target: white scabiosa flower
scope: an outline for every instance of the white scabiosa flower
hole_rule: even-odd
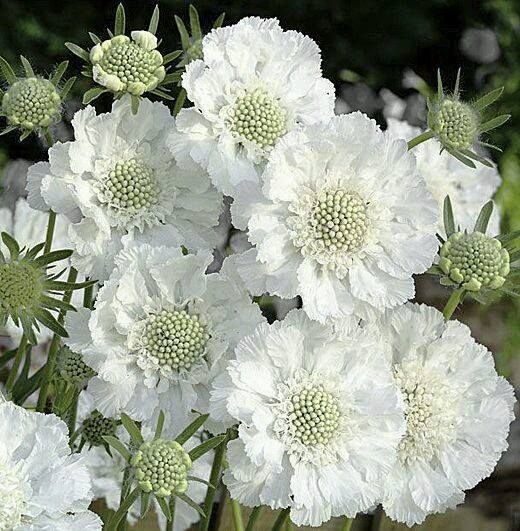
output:
[[[172,133],[170,145],[180,163],[189,159],[198,163],[209,172],[216,186],[227,195],[234,196],[234,187],[243,180],[256,182],[272,147],[290,131],[302,125],[307,125],[332,118],[334,105],[334,89],[332,83],[322,77],[320,50],[313,40],[295,31],[282,31],[277,20],[248,17],[232,26],[213,30],[202,41],[203,59],[190,62],[182,79],[182,85],[194,107],[182,110],[177,117],[178,132]]]
[[[89,472],[79,455],[71,455],[66,424],[54,415],[47,415],[28,411],[10,402],[0,402],[0,483],[0,530],[13,531],[32,531],[45,530],[70,531],[70,529],[84,529],[88,531],[101,531],[102,521],[88,509],[92,496]]]
[[[468,327],[456,321],[445,322],[441,313],[435,309],[424,305],[409,304],[387,313],[382,322],[383,334],[389,347],[395,382],[401,391],[405,404],[407,431],[398,448],[398,458],[391,473],[386,476],[385,492],[382,501],[384,509],[390,518],[411,525],[421,523],[427,515],[453,508],[464,500],[464,491],[472,488],[491,473],[507,444],[509,425],[514,418],[513,407],[515,401],[512,387],[496,373],[492,356],[488,350],[474,341]]]
[[[203,412],[208,410],[208,385],[241,337],[251,332],[263,319],[257,305],[253,304],[239,278],[228,265],[219,273],[206,275],[205,271],[212,261],[211,252],[201,251],[195,255],[184,255],[181,248],[152,247],[147,244],[129,246],[116,257],[114,271],[99,293],[94,311],[84,310],[67,316],[70,348],[83,354],[83,358],[98,374],[89,383],[88,389],[94,397],[96,408],[105,416],[116,416],[122,411],[139,421],[148,420],[162,408],[170,421],[175,418],[176,425],[184,425],[192,408]]]
[[[423,273],[432,263],[439,244],[435,236],[437,220],[437,204],[416,172],[414,159],[407,151],[406,143],[384,135],[374,121],[359,112],[336,117],[326,124],[319,124],[287,134],[272,152],[264,174],[262,192],[251,186],[242,186],[232,207],[235,225],[240,226],[247,223],[250,241],[257,247],[233,258],[252,292],[259,294],[266,292],[285,298],[302,296],[304,309],[311,318],[320,321],[352,314],[366,317],[385,308],[398,306],[414,295],[413,274]]]
[[[483,205],[490,200],[500,185],[501,179],[496,167],[491,167],[479,164],[476,168],[469,167],[458,160],[445,151],[441,152],[442,147],[437,140],[432,139],[414,147],[412,151],[417,161],[417,171],[424,180],[429,190],[436,200],[439,206],[439,210],[441,214],[445,197],[449,195],[458,224],[462,230],[472,230],[476,219]],[[411,126],[406,122],[393,119],[388,119],[387,134],[409,141],[422,133],[421,129]],[[492,235],[499,234],[500,214],[495,208],[488,227],[488,232]],[[446,235],[441,221],[438,230],[441,235]]]
[[[0,232],[6,232],[11,235],[24,247],[33,247],[45,241],[45,236],[48,214],[31,208],[25,199],[19,198],[13,211],[8,208],[0,208]],[[57,217],[53,237],[53,250],[72,248],[72,244],[68,236],[69,223],[65,217]],[[23,333],[22,327],[15,325],[9,317],[3,330],[17,345]],[[39,331],[35,331],[38,344],[43,344],[50,340],[53,334],[51,330],[42,325]],[[0,239],[0,251],[5,254],[7,250],[4,244]],[[76,291],[73,295],[73,305],[81,295]]]
[[[273,509],[290,507],[290,517],[295,524],[317,526],[334,516],[352,516],[371,507],[381,494],[381,478],[389,471],[395,457],[396,448],[404,429],[404,419],[389,367],[377,335],[352,323],[344,323],[342,338],[335,337],[329,327],[309,320],[302,310],[292,310],[284,320],[271,325],[261,324],[252,335],[240,341],[235,351],[236,359],[229,362],[227,370],[215,382],[211,398],[212,414],[223,422],[239,424],[238,439],[229,442],[227,455],[229,464],[223,479],[232,497],[247,506],[269,505]]]
[[[74,264],[83,273],[99,280],[106,279],[113,267],[113,257],[122,247],[122,239],[126,236],[154,243],[166,242],[170,245],[184,245],[190,249],[213,248],[217,239],[214,229],[221,209],[221,197],[212,186],[208,177],[200,168],[180,169],[165,144],[167,135],[175,126],[175,121],[166,106],[143,99],[136,114],[132,114],[128,98],[115,102],[111,113],[96,115],[94,107],[88,107],[75,115],[73,122],[76,140],[72,142],[58,143],[49,150],[49,163],[41,162],[30,168],[28,178],[28,200],[32,207],[44,210],[51,208],[57,213],[66,215],[72,223],[69,233],[75,247]]]

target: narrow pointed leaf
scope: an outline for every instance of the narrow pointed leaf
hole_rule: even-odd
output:
[[[440,69],[438,69],[437,72],[437,96],[439,100],[443,97],[443,87]]]
[[[201,478],[194,476],[188,475],[187,478],[188,480],[198,482],[204,484],[209,487],[214,488],[216,486],[207,481]]]
[[[26,75],[28,77],[35,77],[35,74],[33,69],[29,61],[22,55],[21,54],[20,59]]]
[[[76,77],[72,77],[66,81],[64,85],[60,95],[63,101],[68,95],[77,78]]]
[[[482,164],[488,167],[492,168],[494,167],[492,163],[486,159],[469,150],[462,150],[461,153],[469,158],[481,163]]]
[[[446,234],[449,238],[452,234],[456,232],[455,225],[454,216],[451,201],[449,197],[450,196],[446,196],[444,201],[443,212],[443,218]]]
[[[126,447],[120,440],[115,437],[111,436],[103,436],[103,438],[106,442],[110,446],[116,450],[126,461],[130,461],[131,455],[129,451]]]
[[[98,44],[99,44],[102,42],[100,38],[95,34],[91,32],[89,32],[89,35],[92,41],[95,45]]]
[[[185,443],[199,430],[209,417],[209,414],[205,414],[198,417],[184,430],[176,437],[175,441],[182,445]]]
[[[448,153],[449,153],[458,160],[469,167],[473,168],[477,168],[476,167],[473,161],[459,152],[454,150],[448,149],[447,148]]]
[[[172,517],[168,504],[165,498],[159,497],[157,497],[156,500],[160,507],[165,517],[168,521],[171,521]]]
[[[19,141],[22,142],[29,137],[32,131],[30,130],[24,130],[20,137]]]
[[[5,79],[9,84],[13,84],[17,79],[17,77],[10,65],[1,55],[0,58],[0,69]]]
[[[38,255],[40,251],[44,248],[45,244],[45,241],[41,243],[36,245],[27,251],[27,252],[25,256],[30,259],[31,259]]]
[[[178,494],[177,497],[193,508],[202,518],[205,518],[205,514],[202,508],[191,498],[188,495],[184,494]]]
[[[485,142],[481,141],[478,141],[477,144],[492,149],[501,153],[504,151],[501,148],[490,143]]]
[[[68,333],[65,328],[61,325],[49,311],[43,308],[38,308],[33,310],[33,314],[38,321],[48,328],[53,332],[61,337],[68,337]]]
[[[103,88],[96,87],[86,91],[83,97],[83,104],[87,105],[96,99],[103,94],[107,92],[108,92],[108,90]]]
[[[70,257],[73,253],[73,251],[68,249],[61,249],[63,250],[58,250],[50,252],[39,257],[34,260],[35,263],[41,266],[45,266],[54,262],[64,260]]]
[[[181,18],[176,15],[175,16],[175,21],[180,35],[182,47],[183,47],[183,50],[187,50],[190,46],[190,40],[189,35],[184,24],[184,23]]]
[[[119,4],[116,10],[114,29],[114,35],[125,35],[126,18],[125,11],[123,5]]]
[[[26,315],[22,315],[20,318],[24,334],[26,335],[28,340],[30,344],[35,345],[37,344],[37,340],[35,335],[33,323]]]
[[[20,253],[20,249],[19,245],[15,239],[10,235],[6,232],[2,232],[1,237],[3,242],[9,250],[11,258],[14,259],[18,258]]]
[[[173,52],[169,53],[163,57],[163,65],[166,65],[170,63],[176,59],[182,54],[182,50],[178,50]]]
[[[68,67],[69,63],[68,61],[63,61],[63,62],[59,64],[54,74],[50,80],[56,86],[59,84]]]
[[[2,136],[8,134],[16,129],[16,127],[12,126],[7,126],[1,133],[0,131],[0,136]]]
[[[124,427],[129,434],[132,439],[135,443],[140,445],[144,443],[144,439],[143,438],[140,430],[136,423],[126,414],[122,413],[121,416],[121,420]]]
[[[148,30],[149,32],[155,35],[157,31],[158,27],[159,19],[160,14],[158,5],[156,5],[152,14]]]
[[[493,211],[494,206],[493,201],[488,201],[482,208],[479,214],[474,227],[474,231],[477,231],[485,234],[488,226],[489,221]]]
[[[516,230],[506,234],[500,235],[496,237],[503,245],[505,245],[520,237],[520,230]]]
[[[484,95],[475,101],[473,105],[477,110],[481,111],[489,106],[499,99],[502,94],[504,90],[504,87],[500,87],[493,90]]]
[[[175,101],[175,98],[166,92],[162,90],[158,89],[154,89],[151,93],[159,97],[169,101]]]
[[[173,115],[175,116],[179,113],[183,106],[186,99],[186,92],[184,88],[182,88],[177,96],[177,98],[174,105],[173,111]]]
[[[220,445],[226,438],[225,434],[220,436],[217,436],[210,439],[201,444],[190,451],[189,454],[191,460],[194,461],[196,460],[206,453]]]
[[[65,312],[69,311],[76,312],[76,308],[71,304],[65,301],[46,296],[41,296],[41,302],[42,306],[49,309],[55,309]]]
[[[161,437],[164,425],[165,417],[164,412],[162,409],[159,414],[157,423],[154,436],[154,439],[158,439]]]
[[[486,132],[501,126],[502,125],[508,121],[511,116],[510,114],[505,114],[496,117],[482,124],[481,123],[480,130],[482,132]]]
[[[70,52],[89,63],[90,61],[90,57],[88,52],[79,46],[73,43],[67,42],[66,41],[65,45]]]
[[[71,291],[83,289],[91,286],[95,285],[97,281],[91,280],[79,283],[76,283],[52,280],[46,282],[46,286],[49,290],[56,291]]]
[[[219,15],[219,16],[215,21],[213,25],[213,28],[220,28],[223,24],[225,17],[225,12],[224,12]]]
[[[142,492],[141,497],[141,505],[140,514],[141,518],[144,518],[148,511],[150,506],[150,493],[148,493]]]
[[[202,33],[201,29],[199,16],[197,11],[195,7],[190,3],[189,10],[189,16],[191,33],[193,38],[198,40],[202,38]]]
[[[457,97],[459,96],[460,86],[461,68],[459,67],[456,78],[454,90],[454,96]]]

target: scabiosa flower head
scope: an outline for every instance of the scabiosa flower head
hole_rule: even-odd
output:
[[[377,335],[353,322],[342,322],[342,335],[338,336],[327,326],[309,320],[302,310],[292,310],[283,321],[260,325],[254,333],[241,341],[235,351],[236,359],[229,362],[227,370],[215,381],[211,397],[211,414],[230,425],[238,423],[238,438],[228,444],[228,468],[223,477],[232,497],[247,506],[267,505],[274,509],[291,507],[291,519],[295,524],[317,526],[335,516],[345,515],[352,516],[367,509],[376,502],[381,493],[380,480],[391,467],[399,440],[404,430],[404,420],[390,371]]]
[[[414,296],[413,274],[424,272],[432,264],[438,245],[435,235],[438,208],[416,171],[413,157],[407,152],[405,142],[385,136],[373,121],[358,112],[333,118],[329,123],[310,126],[301,131],[293,131],[281,140],[272,153],[264,174],[262,190],[244,186],[238,189],[232,210],[235,226],[242,227],[247,223],[250,241],[257,247],[233,258],[251,290],[257,294],[267,292],[286,298],[302,295],[304,309],[311,318],[322,321],[351,314],[366,317],[386,307],[394,307]]]
[[[59,350],[57,356],[57,372],[64,381],[81,389],[85,386],[89,379],[95,376],[95,372],[83,361],[83,356],[79,353],[72,351],[68,346],[62,346]]]
[[[71,453],[68,442],[66,425],[56,416],[30,412],[9,402],[0,402],[0,427],[2,434],[0,442],[0,493],[2,501],[0,508],[0,529],[8,531],[45,530],[50,529],[61,531],[80,528],[89,531],[100,531],[102,527],[101,519],[88,510],[92,495],[88,470],[80,457]]]
[[[489,147],[495,147],[479,140],[482,134],[498,127],[507,121],[511,115],[501,115],[487,120],[483,118],[483,112],[500,97],[504,87],[493,90],[473,102],[466,102],[461,100],[459,91],[460,75],[459,69],[453,94],[444,93],[440,72],[438,72],[438,86],[436,95],[427,99],[428,110],[428,120],[429,136],[434,136],[440,143],[443,149],[463,163],[475,169],[475,161],[492,167],[492,164],[483,157],[473,152],[474,146],[478,144]]]
[[[50,126],[58,122],[61,118],[62,102],[74,82],[74,78],[69,80],[62,89],[58,86],[66,70],[68,63],[64,62],[60,65],[53,76],[49,80],[35,74],[29,62],[25,57],[21,56],[21,60],[26,74],[22,78],[16,75],[7,61],[0,56],[0,70],[9,85],[5,92],[0,92],[0,115],[6,118],[8,128],[5,133],[18,128],[22,131],[21,141],[34,131],[41,133],[46,132]]]
[[[381,503],[390,518],[412,525],[423,521],[428,514],[444,511],[462,502],[465,490],[473,488],[478,482],[491,474],[501,454],[506,448],[509,425],[513,418],[514,397],[512,388],[495,370],[491,353],[472,339],[468,327],[456,321],[445,322],[442,314],[435,309],[424,305],[409,304],[388,312],[380,324],[387,342],[395,380],[404,400],[407,431],[398,448],[398,458],[391,473],[386,475],[385,492]]]
[[[282,31],[277,20],[248,17],[232,26],[214,30],[202,39],[202,59],[189,62],[182,78],[182,85],[194,107],[182,110],[178,116],[178,131],[171,134],[170,147],[182,163],[196,162],[208,171],[217,187],[226,194],[233,196],[236,185],[243,181],[257,181],[271,150],[286,133],[302,125],[307,125],[333,117],[334,91],[332,84],[322,77],[320,52],[313,40],[294,31]]]
[[[440,152],[442,147],[437,140],[433,139],[413,147],[412,152],[416,159],[418,173],[424,180],[429,190],[438,203],[439,213],[442,213],[445,196],[449,196],[457,216],[457,221],[461,230],[472,229],[479,212],[483,204],[490,200],[501,184],[501,179],[496,167],[481,165],[475,168],[470,168],[450,155],[447,151]],[[420,128],[413,127],[403,121],[389,119],[386,133],[408,141],[422,133]],[[493,234],[498,234],[500,217],[496,208],[490,222],[489,231]],[[442,216],[439,216],[438,233],[445,236],[444,228],[442,224]]]
[[[153,247],[144,244],[129,246],[117,256],[115,270],[98,294],[95,311],[84,310],[69,317],[70,348],[83,354],[84,360],[99,374],[90,381],[88,388],[94,397],[96,408],[105,416],[115,416],[122,410],[140,421],[150,419],[158,407],[177,419],[177,425],[183,425],[190,410],[207,411],[207,387],[241,336],[250,332],[262,319],[259,308],[252,303],[241,282],[229,265],[219,273],[206,275],[205,271],[212,261],[211,253],[202,251],[195,255],[185,255],[180,248]]]
[[[222,198],[211,185],[209,178],[200,168],[180,169],[165,146],[166,135],[175,127],[175,121],[163,104],[143,100],[136,115],[131,113],[129,102],[125,99],[114,103],[112,113],[97,115],[94,108],[89,107],[77,113],[73,119],[76,141],[54,145],[50,150],[49,161],[36,164],[29,171],[28,179],[29,203],[35,208],[50,209],[67,216],[72,223],[69,232],[76,252],[72,260],[79,271],[99,280],[105,280],[113,267],[113,257],[122,247],[122,239],[126,236],[154,243],[167,241],[173,245],[184,245],[189,249],[213,248],[218,238],[212,226],[217,226]]]

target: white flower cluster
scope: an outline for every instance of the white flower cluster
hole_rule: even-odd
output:
[[[177,436],[200,413],[209,415],[206,431],[239,435],[228,443],[224,481],[232,498],[245,505],[287,509],[294,524],[318,526],[335,516],[352,517],[381,503],[390,518],[412,525],[462,502],[465,492],[491,473],[505,448],[514,402],[512,387],[495,372],[492,354],[473,340],[467,327],[430,307],[409,302],[415,295],[414,276],[428,271],[439,252],[440,212],[445,195],[450,195],[463,228],[468,228],[501,181],[495,169],[469,170],[432,142],[409,152],[406,141],[420,132],[392,120],[385,132],[363,113],[333,116],[334,88],[322,75],[320,49],[309,37],[282,29],[277,20],[252,17],[210,32],[202,41],[202,57],[187,64],[181,81],[191,105],[174,118],[168,106],[143,98],[135,111],[128,95],[117,100],[109,113],[99,114],[90,105],[73,117],[74,140],[50,147],[49,161],[35,164],[28,173],[28,204],[20,200],[14,215],[0,210],[0,226],[29,247],[43,240],[41,212],[51,210],[59,215],[54,247],[74,249],[70,261],[82,276],[99,281],[95,303],[66,314],[64,344],[96,373],[81,392],[77,432],[84,440],[79,452],[71,456],[64,422],[5,403],[0,405],[0,530],[100,529],[101,523],[87,508],[92,497],[105,498],[109,507],[117,510],[125,462],[119,455],[110,456],[103,446],[106,434],[128,441],[119,419],[128,415],[149,435],[164,414],[169,438]],[[246,234],[251,248],[227,256],[218,272],[209,272],[220,237],[217,228],[225,196],[230,196],[232,225]],[[254,297],[266,294],[284,299],[301,298],[301,307],[269,325]],[[117,68],[105,57],[112,49],[104,43],[94,47],[95,78],[114,81],[102,68]],[[184,529],[199,517],[193,508],[181,502],[175,529]],[[192,474],[209,480],[210,458],[195,462]],[[187,492],[199,504],[206,488],[198,483]],[[141,516],[138,502],[127,513],[131,522]],[[21,335],[7,322],[8,335]],[[498,233],[498,218],[493,220],[491,232]]]

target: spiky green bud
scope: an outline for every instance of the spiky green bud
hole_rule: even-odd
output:
[[[84,362],[81,354],[71,350],[68,346],[62,346],[58,352],[57,359],[57,370],[63,380],[79,388],[83,388],[92,377],[96,375],[96,372]]]

